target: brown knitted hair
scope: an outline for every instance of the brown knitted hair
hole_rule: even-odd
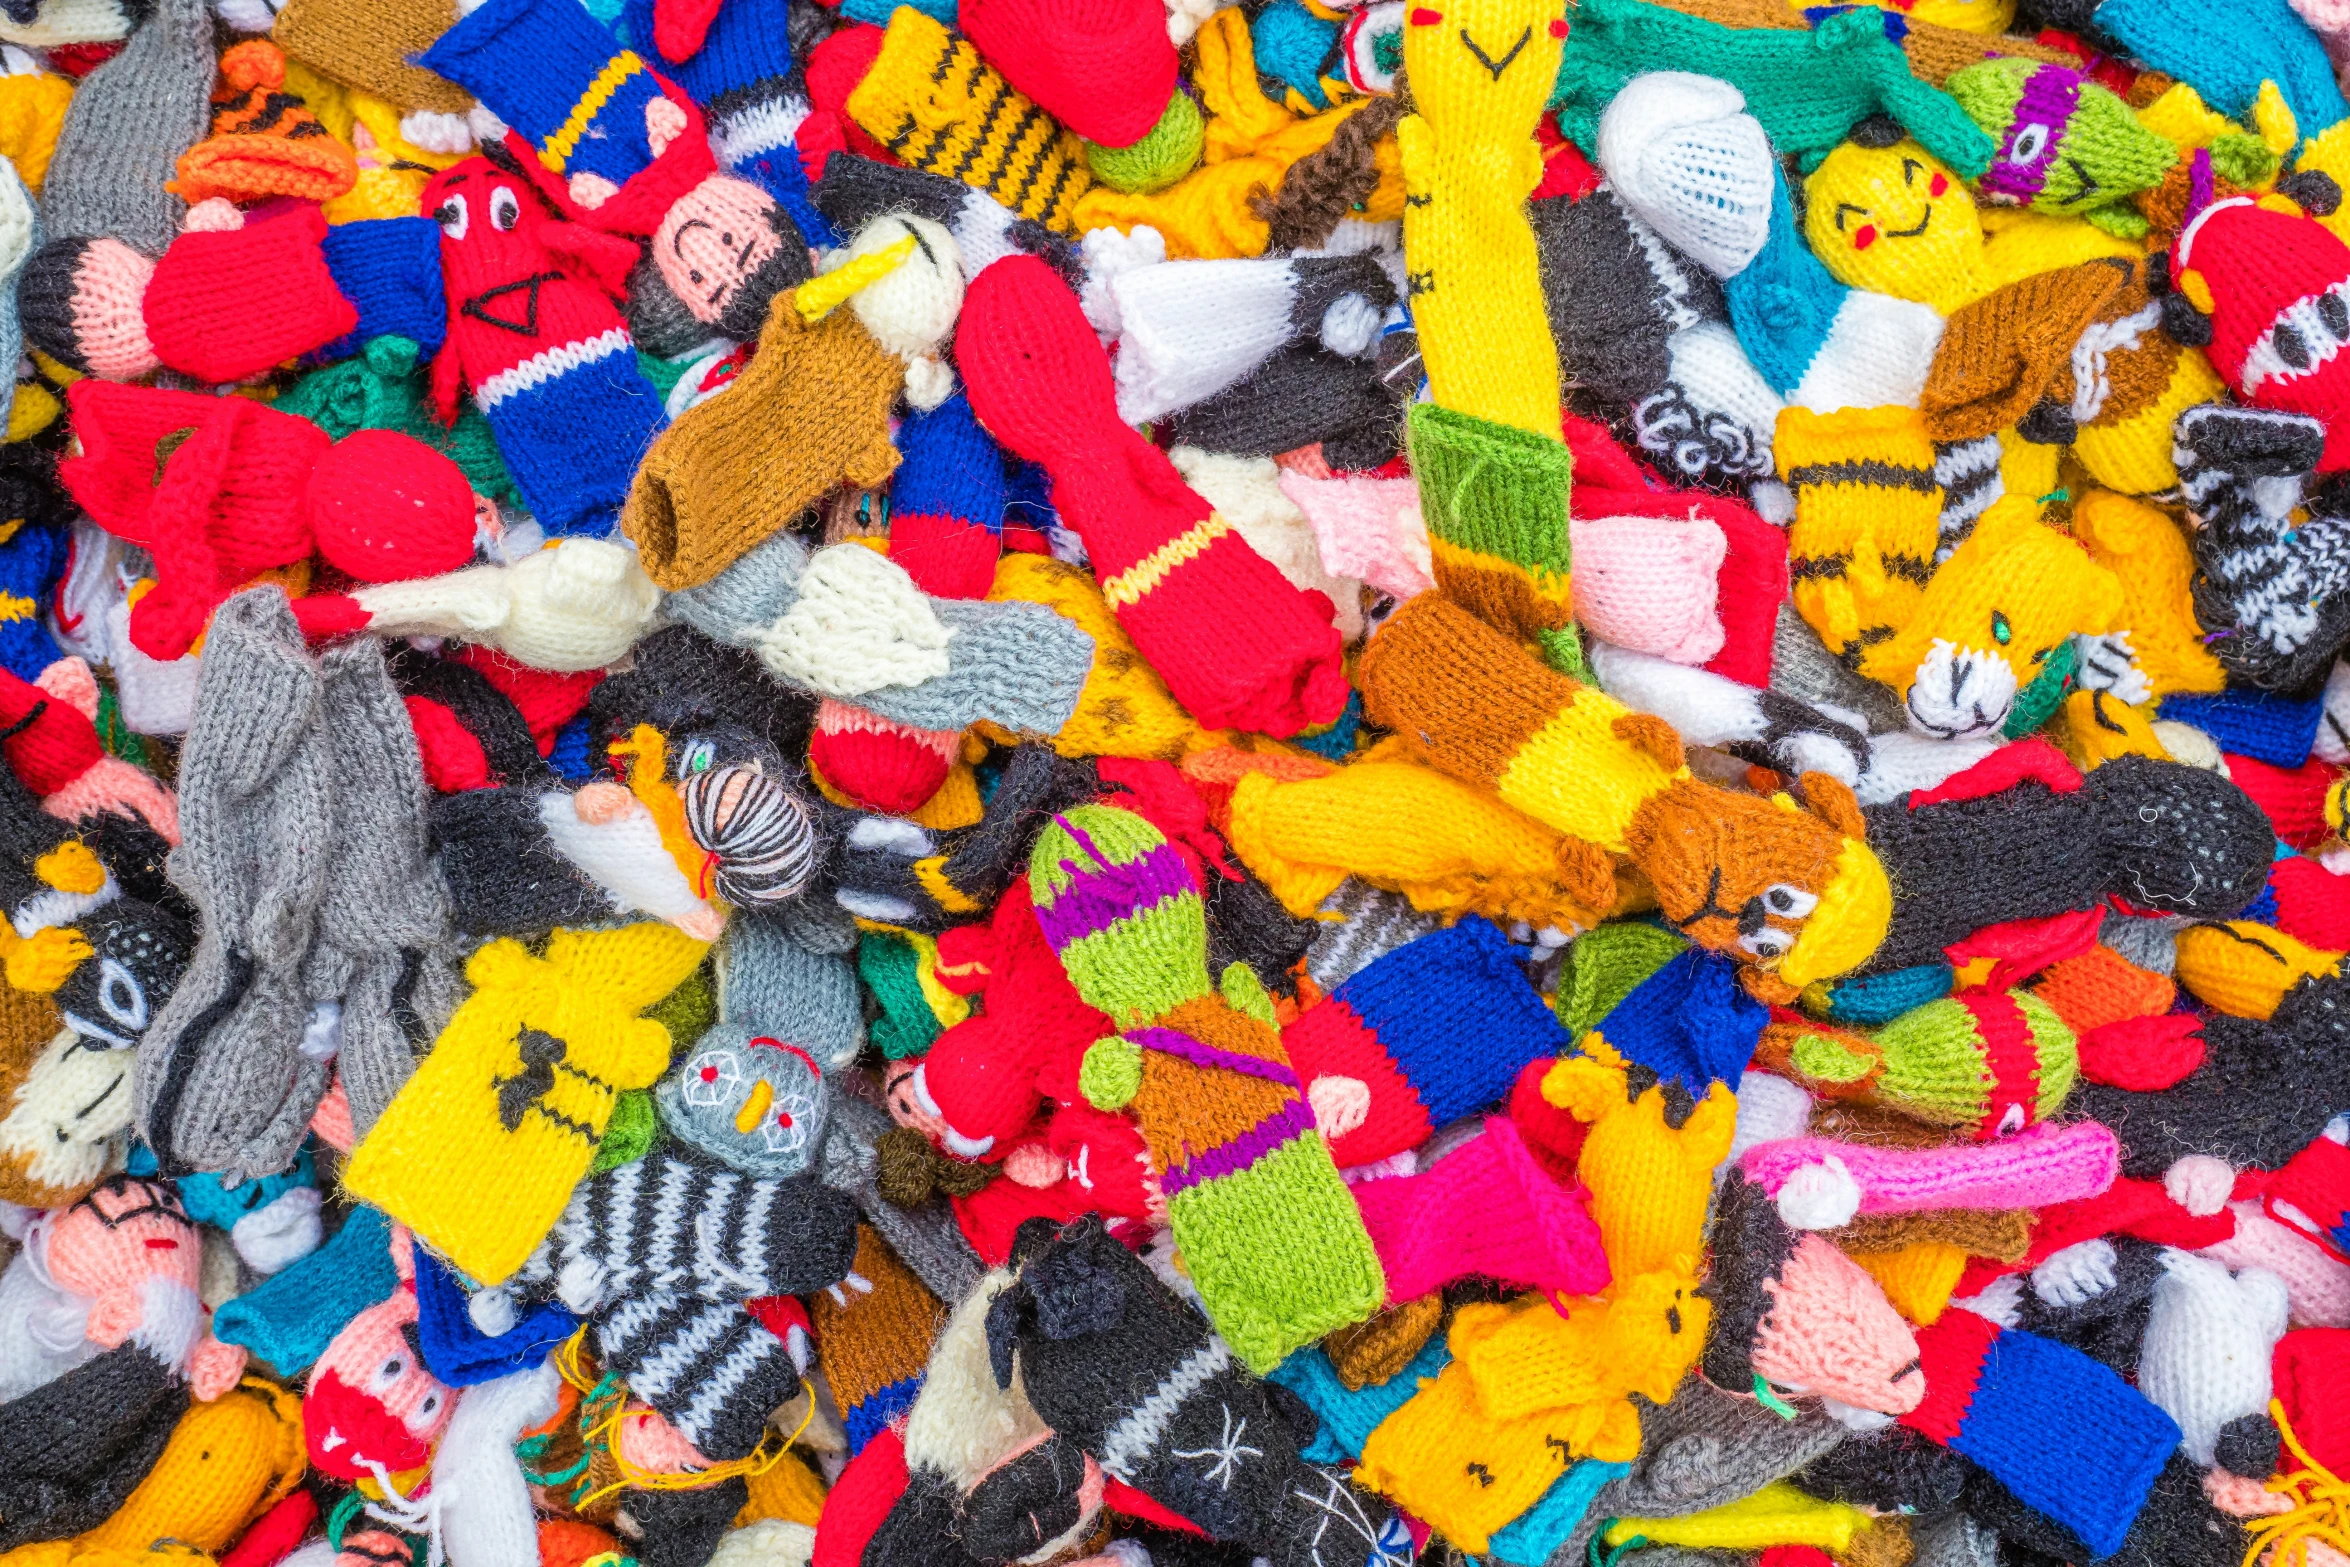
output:
[[[1342,1383],[1350,1390],[1390,1380],[1412,1360],[1441,1327],[1445,1313],[1442,1294],[1432,1292],[1382,1310],[1370,1318],[1326,1336],[1323,1346]]]
[[[970,1196],[985,1187],[998,1175],[1000,1166],[956,1160],[936,1150],[920,1132],[909,1127],[893,1127],[876,1138],[877,1188],[882,1197],[898,1207],[919,1208],[935,1195]]]
[[[2027,1210],[1941,1210],[1912,1213],[1860,1216],[1827,1237],[1847,1253],[1889,1253],[1913,1244],[1932,1242],[1956,1246],[1971,1255],[2010,1264],[2021,1260],[2028,1252],[2035,1215]]]
[[[1379,180],[1374,146],[1391,133],[1410,108],[1400,75],[1394,93],[1374,98],[1339,124],[1326,145],[1292,164],[1274,195],[1252,194],[1249,205],[1257,217],[1269,224],[1269,248],[1284,251],[1322,246],[1339,223],[1366,199]]]

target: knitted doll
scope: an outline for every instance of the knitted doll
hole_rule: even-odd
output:
[[[1870,965],[1877,972],[1940,960],[1945,948],[1987,925],[2095,907],[2109,896],[2142,910],[2224,920],[2259,893],[2271,858],[2273,833],[2256,806],[2228,781],[2179,764],[2125,756],[2098,768],[2084,780],[2049,749],[2030,743],[2005,750],[1936,790],[1867,810],[1869,840],[1899,890],[1889,932]],[[2005,869],[1995,894],[1979,877],[1980,857],[1996,842]]]
[[[1173,1510],[1215,1539],[1245,1545],[1283,1567],[1342,1562],[1347,1567],[1399,1567],[1411,1553],[1402,1524],[1389,1510],[1333,1473],[1302,1462],[1292,1429],[1256,1379],[1233,1363],[1234,1353],[1093,1219],[1055,1233],[1039,1222],[1023,1232],[1017,1278],[990,1306],[985,1330],[997,1385],[1010,1388],[1015,1374],[1038,1415],[1062,1439],[1096,1458],[1105,1473]]]
[[[396,1226],[391,1235],[391,1253],[400,1281],[389,1298],[358,1313],[338,1333],[309,1371],[304,1394],[304,1431],[311,1462],[326,1473],[348,1480],[374,1480],[385,1487],[406,1490],[425,1468],[434,1446],[456,1411],[457,1393],[433,1376],[413,1342],[418,1312],[411,1238]]]
[[[428,183],[421,204],[440,223],[449,312],[447,341],[433,361],[432,390],[435,409],[445,424],[455,418],[459,390],[468,391],[490,424],[505,463],[532,514],[551,534],[606,531],[661,418],[660,398],[636,370],[629,335],[616,307],[635,247],[561,221],[515,169],[486,156],[456,165]]]
[[[641,923],[607,931],[559,931],[540,957],[508,939],[478,949],[465,967],[474,991],[452,1018],[435,1047],[352,1156],[344,1185],[412,1226],[436,1249],[473,1277],[494,1284],[512,1273],[553,1226],[596,1152],[620,1090],[650,1087],[667,1068],[671,1041],[665,1028],[638,1015],[699,965],[707,947],[663,923]],[[480,1174],[493,1165],[503,1173],[487,1187]]]
[[[1143,818],[1108,806],[1081,806],[1060,814],[1036,842],[1030,872],[1039,924],[1080,996],[1126,1029],[1087,1051],[1079,1087],[1098,1108],[1134,1105],[1187,1267],[1218,1329],[1247,1364],[1266,1367],[1325,1332],[1365,1316],[1385,1296],[1379,1264],[1270,1020],[1268,997],[1243,968],[1227,969],[1221,995],[1210,987],[1200,893],[1173,847]]]
[[[78,1538],[75,1545],[144,1552],[152,1542],[169,1538],[217,1555],[297,1488],[306,1467],[298,1398],[260,1376],[248,1376],[217,1400],[193,1405],[177,1424],[153,1469],[108,1520]]]
[[[1370,642],[1360,670],[1366,709],[1374,720],[1411,738],[1434,765],[1561,831],[1597,881],[1612,854],[1624,854],[1650,878],[1666,917],[1686,936],[1750,966],[1746,981],[1759,997],[1786,1000],[1804,985],[1860,965],[1878,945],[1892,901],[1883,870],[1862,837],[1860,814],[1847,789],[1821,774],[1806,775],[1797,789],[1810,809],[1716,789],[1690,777],[1678,738],[1667,726],[1543,666],[1497,631],[1437,595],[1423,595],[1395,615]]]
[[[1994,991],[1976,988],[1914,1008],[1867,1037],[1831,1028],[1811,1029],[1792,1018],[1766,1032],[1765,1056],[1814,1091],[1886,1105],[1923,1122],[1966,1129],[1980,1141],[2006,1136],[2050,1118],[2065,1103],[2078,1075],[2078,1042],[2074,1031],[2047,1001],[2029,991]]]

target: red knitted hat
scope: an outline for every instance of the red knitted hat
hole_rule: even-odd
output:
[[[2329,428],[2320,471],[2350,468],[2350,359],[2341,353],[2350,342],[2350,248],[2315,219],[2238,197],[2216,202],[2188,222],[2171,254],[2171,274],[2179,293],[2211,318],[2210,360],[2247,403],[2319,417]]]
[[[1178,60],[1160,0],[966,0],[957,14],[961,29],[1012,85],[1079,137],[1109,147],[1127,147],[1151,133],[1176,88]]]

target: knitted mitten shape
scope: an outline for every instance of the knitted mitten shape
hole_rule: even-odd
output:
[[[1293,587],[1180,479],[1167,457],[1118,419],[1109,365],[1074,295],[1049,266],[1032,258],[1013,257],[983,273],[967,295],[955,346],[974,410],[999,442],[1051,472],[1059,514],[1083,537],[1106,597],[1143,656],[1203,725],[1253,729],[1280,737],[1335,718],[1346,693],[1330,606]]]
[[[637,247],[559,221],[528,181],[484,157],[454,165],[427,184],[420,205],[439,222],[449,321],[447,341],[431,366],[434,405],[444,424],[454,418],[459,389],[467,390],[488,420],[502,457],[531,514],[551,533],[600,532],[617,512],[662,415],[661,397],[637,370],[627,326],[615,305]]]
[[[169,660],[185,654],[223,599],[259,574],[306,559],[312,547],[303,491],[308,469],[329,444],[316,426],[248,401],[86,380],[68,392],[82,453],[60,463],[60,478],[93,521],[153,556],[156,586],[131,609],[132,639],[149,656]]]
[[[2315,417],[2328,427],[2318,470],[2329,474],[2350,466],[2350,440],[2342,414],[2350,370],[2337,362],[2343,337],[2329,323],[2350,300],[2350,249],[2318,220],[2237,197],[2213,203],[2196,216],[2171,249],[2171,278],[2177,301],[2165,300],[2166,321],[2206,344],[2211,364],[2245,404]],[[2210,318],[2198,328],[2191,319],[2194,311]]]
[[[208,130],[208,100],[216,73],[211,7],[203,0],[161,0],[117,55],[90,73],[74,91],[43,188],[42,221],[52,240],[110,236],[148,256],[160,256],[179,233],[186,206],[168,187],[177,162]]]
[[[336,1057],[355,1132],[364,1138],[461,999],[447,893],[431,854],[425,817],[429,799],[412,729],[374,638],[363,638],[331,648],[323,657],[319,706],[322,752],[335,824],[306,978],[315,1006],[334,1007],[341,1045]]]
[[[450,1019],[431,1052],[352,1155],[344,1185],[407,1224],[462,1271],[486,1283],[499,1283],[521,1265],[556,1222],[592,1162],[620,1091],[650,1087],[668,1066],[670,1039],[662,1025],[637,1016],[698,967],[707,946],[658,921],[599,931],[557,930],[541,957],[509,938],[478,949],[465,968],[473,992]],[[482,1179],[488,1168],[502,1172],[494,1183]]]
[[[1186,1264],[1219,1331],[1248,1365],[1265,1368],[1332,1329],[1366,1317],[1385,1297],[1379,1263],[1272,1026],[1211,990],[1206,964],[1207,932],[1200,894],[1173,846],[1142,817],[1109,806],[1081,806],[1064,813],[1037,839],[1029,874],[1039,922],[1079,995],[1127,1031],[1088,1051],[1080,1087],[1100,1108],[1134,1105]],[[1228,990],[1255,991],[1252,1007],[1266,1000],[1244,974]]]
[[[2089,1081],[2075,1088],[2074,1107],[2105,1122],[2122,1141],[2122,1173],[2135,1178],[2160,1178],[2178,1158],[2201,1153],[2243,1169],[2273,1170],[2282,1167],[2319,1135],[2329,1117],[2316,1112],[2341,1090],[2344,1073],[2335,1056],[2350,1020],[2350,981],[2331,977],[2307,980],[2288,992],[2267,1021],[2211,1014],[2200,1028],[2205,1051],[2201,1066],[2171,1087],[2138,1093]]]
[[[790,1399],[800,1386],[801,1375],[784,1343],[736,1300],[711,1301],[655,1286],[633,1294],[596,1319],[593,1332],[600,1362],[626,1379],[630,1395],[651,1405],[705,1458],[721,1462],[748,1457],[762,1442],[769,1412]]]
[[[902,460],[890,481],[889,553],[925,593],[951,598],[986,598],[1001,551],[1006,492],[1006,455],[979,425],[966,396],[958,392],[935,408],[907,418],[898,436]]]
[[[1551,666],[1580,676],[1585,668],[1574,621],[1568,503],[1571,458],[1560,440],[1422,403],[1409,414],[1410,445],[1437,583],[1442,593],[1517,640],[1535,642]]]
[[[256,1376],[242,1380],[229,1396],[193,1405],[181,1419],[152,1471],[115,1514],[76,1543],[146,1555],[152,1542],[169,1538],[217,1555],[297,1485],[307,1467],[300,1426],[301,1400],[269,1380]]]
[[[173,192],[191,204],[218,196],[234,201],[261,201],[278,195],[323,202],[350,190],[357,180],[357,161],[352,149],[329,132],[299,95],[286,91],[286,57],[276,44],[258,38],[235,45],[221,57],[221,82],[213,95],[213,134],[180,157]]]
[[[1596,150],[1600,117],[1628,80],[1646,72],[1699,70],[1735,85],[1781,157],[1825,154],[1871,113],[1887,113],[1944,162],[1970,177],[1988,165],[1994,145],[1947,96],[1918,79],[1898,46],[1885,36],[1880,18],[1866,13],[1825,19],[1811,31],[1727,25],[1642,0],[1601,0],[1576,6],[1574,47],[1567,51],[1551,100],[1561,131],[1581,148]]]
[[[192,962],[155,1017],[139,1060],[137,1103],[142,1134],[166,1170],[201,1169],[258,1177],[290,1164],[332,1072],[328,1061],[306,1046],[317,1022],[301,969],[314,937],[335,835],[328,752],[318,719],[323,680],[282,593],[264,587],[239,594],[215,614],[205,647],[212,674],[201,691],[178,777],[183,841],[171,858],[172,879],[201,911],[201,934]]]
[[[1755,967],[1748,984],[1785,992],[1862,964],[1881,939],[1892,903],[1884,872],[1868,848],[1850,792],[1822,774],[1807,775],[1800,789],[1810,810],[1713,788],[1690,778],[1678,739],[1667,726],[1543,666],[1507,638],[1434,594],[1409,603],[1372,639],[1361,667],[1366,709],[1375,721],[1411,737],[1434,765],[1577,840],[1597,870],[1608,854],[1626,854],[1650,877],[1667,917],[1689,938]]]
[[[1618,197],[1668,243],[1718,277],[1734,276],[1766,242],[1772,199],[1772,149],[1760,123],[1744,111],[1744,97],[1720,79],[1678,71],[1659,71],[1634,78],[1601,115],[1597,159]]]
[[[1943,949],[1988,925],[2094,907],[2109,895],[2139,908],[2209,920],[2230,918],[2259,892],[2273,854],[2274,833],[2256,805],[2228,780],[2181,764],[2126,755],[2097,768],[2084,782],[2050,751],[2041,775],[1987,771],[1963,774],[1929,798],[1868,808],[1868,837],[1899,890],[1890,930],[1871,967],[1880,970],[1943,961]],[[1996,890],[1982,883],[1980,855],[1998,853],[2004,868]]]
[[[2120,1546],[2181,1432],[2169,1416],[2109,1369],[2065,1344],[2001,1326],[1968,1310],[1952,1310],[1917,1335],[1926,1388],[1925,1401],[1900,1417],[1901,1423],[1979,1464],[2019,1500],[2079,1535],[2093,1553],[2110,1553]]]
[[[995,198],[1018,215],[1064,233],[1075,232],[1074,207],[1093,182],[1076,138],[990,66],[970,41],[919,9],[901,5],[892,14],[879,53],[847,99],[846,112],[866,133],[916,169],[954,177]],[[1126,83],[1092,100],[1105,121],[1116,124],[1115,106],[1131,101]],[[1150,110],[1154,122],[1165,98]]]
[[[1555,441],[1558,435],[1558,365],[1544,310],[1534,239],[1523,205],[1543,175],[1540,152],[1530,135],[1556,76],[1567,22],[1550,0],[1468,0],[1455,4],[1440,23],[1406,27],[1403,52],[1416,112],[1396,128],[1407,191],[1404,227],[1414,317],[1434,403],[1444,409]]]
[[[636,479],[621,521],[654,581],[671,590],[694,588],[708,582],[839,484],[871,489],[886,485],[899,460],[888,434],[888,416],[904,367],[875,343],[852,311],[837,311],[810,325],[786,294],[772,302],[756,356],[725,394],[687,411],[654,445]]]
[[[1410,1551],[1400,1522],[1385,1506],[1336,1475],[1300,1461],[1293,1432],[1257,1380],[1235,1363],[1233,1351],[1090,1216],[1055,1234],[1036,1220],[1022,1229],[1019,1278],[989,1308],[987,1336],[996,1382],[1010,1387],[1016,1371],[1029,1400],[1048,1426],[1098,1458],[1106,1473],[1190,1520],[1216,1540],[1249,1546],[1282,1567],[1304,1567],[1315,1560],[1355,1567],[1398,1567]]]
[[[957,16],[969,39],[1022,93],[1084,140],[1113,148],[1129,147],[1151,133],[1176,87],[1178,64],[1162,11],[1136,0],[1099,4],[1046,0],[982,0]]]

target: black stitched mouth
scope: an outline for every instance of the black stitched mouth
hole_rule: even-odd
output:
[[[1477,44],[1464,26],[1459,31],[1459,37],[1464,45],[1496,81],[1531,40],[1531,26],[1523,29],[1520,37],[1504,56],[1497,62],[1486,54]]]
[[[1930,225],[1932,209],[1930,202],[1925,207],[1918,223],[1913,228],[1906,230],[1884,230],[1882,237],[1891,238],[1900,238],[1917,237],[1923,234]]]

